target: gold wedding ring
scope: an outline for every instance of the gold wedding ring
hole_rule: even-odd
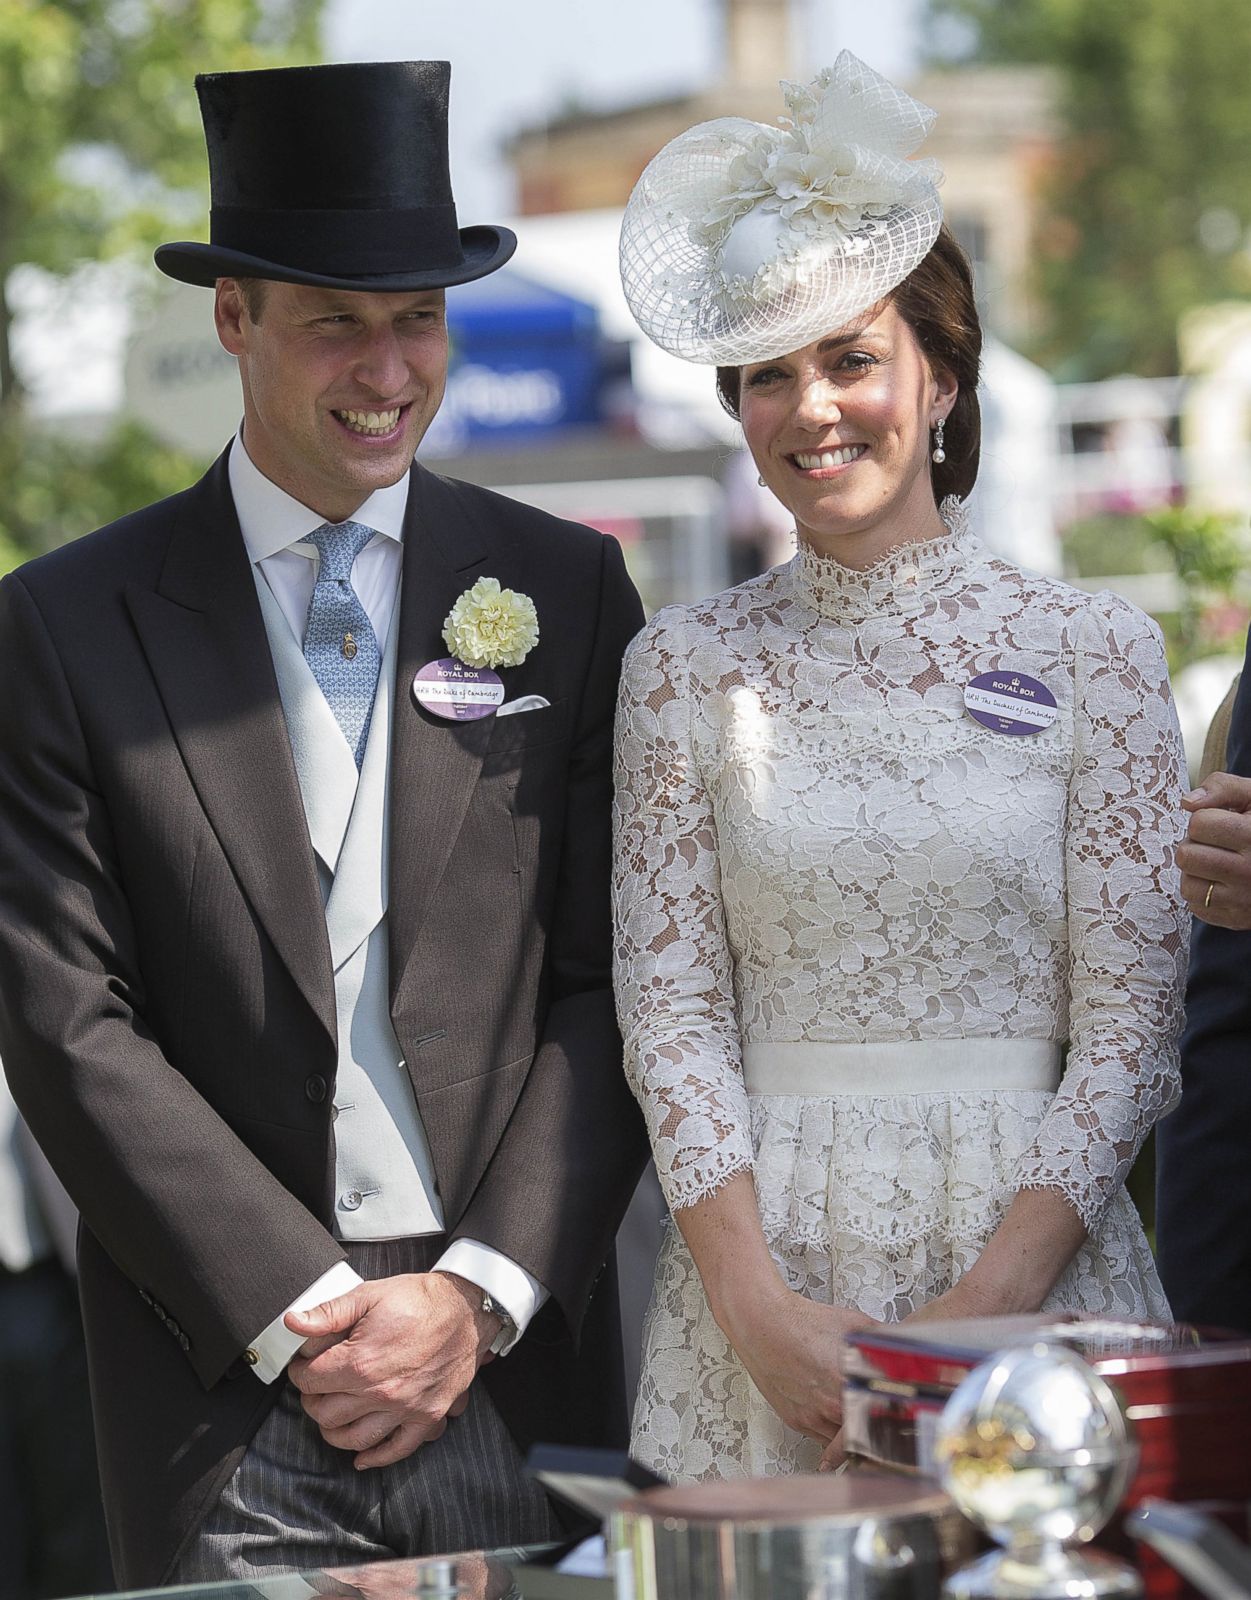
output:
[[[1215,884],[1214,882],[1209,882],[1203,904],[1203,908],[1205,911],[1209,909]]]

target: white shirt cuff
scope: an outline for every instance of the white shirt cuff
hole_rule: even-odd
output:
[[[491,1348],[495,1355],[507,1355],[525,1332],[531,1321],[549,1297],[548,1292],[532,1275],[512,1260],[491,1247],[474,1240],[462,1238],[454,1241],[438,1260],[433,1270],[453,1273],[477,1285],[507,1310],[516,1326],[515,1334],[505,1326]]]
[[[287,1365],[305,1342],[305,1336],[293,1332],[284,1325],[284,1317],[290,1312],[303,1311],[349,1292],[364,1281],[345,1261],[339,1261],[320,1277],[268,1325],[249,1347],[245,1356],[255,1376],[266,1384],[272,1383],[285,1372]]]

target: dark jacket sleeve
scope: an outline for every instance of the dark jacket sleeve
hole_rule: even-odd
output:
[[[611,984],[610,882],[613,720],[621,662],[627,644],[642,625],[642,608],[615,541],[603,539],[595,646],[579,707],[569,770],[565,828],[549,951],[551,1000],[539,1047],[524,1088],[485,1175],[454,1233],[495,1245],[533,1273],[549,1289],[575,1332],[649,1152],[642,1121],[625,1079]]]
[[[146,996],[111,817],[99,787],[54,633],[19,574],[0,582],[0,871],[0,1049],[15,1100],[89,1228],[124,1274],[185,1336],[184,1351],[204,1386],[211,1386],[258,1332],[344,1252],[302,1204],[275,1179],[169,1061],[145,1018]]]
[[[1195,921],[1187,998],[1187,1020],[1182,1042],[1182,1098],[1178,1108],[1158,1129],[1157,1241],[1161,1275],[1175,1315],[1182,1319],[1251,1330],[1251,932],[1226,930]],[[1251,778],[1251,675],[1245,669],[1232,712],[1227,750],[1227,769]]]

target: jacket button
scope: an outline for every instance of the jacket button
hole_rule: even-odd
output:
[[[327,1097],[327,1084],[325,1078],[318,1074],[311,1074],[307,1078],[304,1086],[306,1097],[312,1104],[321,1104]]]

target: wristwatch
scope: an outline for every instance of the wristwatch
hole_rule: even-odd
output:
[[[482,1290],[481,1312],[498,1317],[503,1325],[489,1349],[492,1354],[499,1355],[511,1343],[518,1331],[516,1322],[508,1310],[487,1291]]]

